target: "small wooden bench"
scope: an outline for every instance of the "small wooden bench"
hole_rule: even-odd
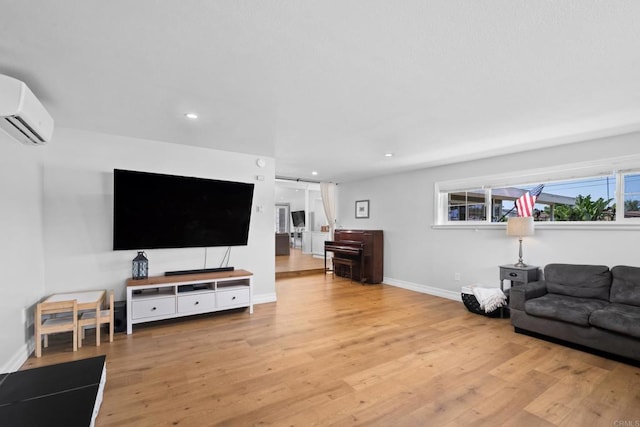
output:
[[[351,259],[345,258],[339,258],[333,257],[333,274],[335,278],[335,273],[337,266],[341,266],[348,267],[349,269],[349,277],[352,282],[353,280],[353,269],[354,265],[360,264],[356,261]]]

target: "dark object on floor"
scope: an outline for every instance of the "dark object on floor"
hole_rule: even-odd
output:
[[[114,305],[114,333],[118,333],[125,332],[127,324],[126,305],[126,301],[117,301]]]
[[[102,395],[106,380],[105,355],[92,358],[58,364],[5,374],[0,374],[0,425],[16,427],[46,426],[85,427],[94,425],[102,399]]]

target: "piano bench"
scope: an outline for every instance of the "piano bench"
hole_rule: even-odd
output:
[[[337,266],[342,265],[340,266],[349,267],[349,277],[352,282],[353,280],[353,266],[357,264],[358,264],[357,261],[350,259],[342,258],[338,258],[334,257],[333,260],[333,274],[335,278],[335,273]]]

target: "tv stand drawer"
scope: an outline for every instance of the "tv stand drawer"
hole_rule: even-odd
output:
[[[214,292],[207,293],[200,293],[192,295],[182,295],[178,296],[178,313],[192,313],[207,312],[215,310],[216,300],[216,296]]]
[[[133,310],[132,317],[134,319],[163,316],[176,313],[176,303],[175,297],[161,297],[163,298],[148,299],[141,301],[132,301]]]
[[[247,287],[246,289],[239,289],[219,290],[217,294],[217,308],[232,307],[237,306],[248,305],[250,301],[250,291]]]

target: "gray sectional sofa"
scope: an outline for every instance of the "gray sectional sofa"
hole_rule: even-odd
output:
[[[637,361],[640,361],[640,267],[616,266],[610,270],[607,266],[563,264],[549,264],[544,269],[544,279],[512,287],[510,291],[510,304],[511,322],[517,332],[531,332]]]

